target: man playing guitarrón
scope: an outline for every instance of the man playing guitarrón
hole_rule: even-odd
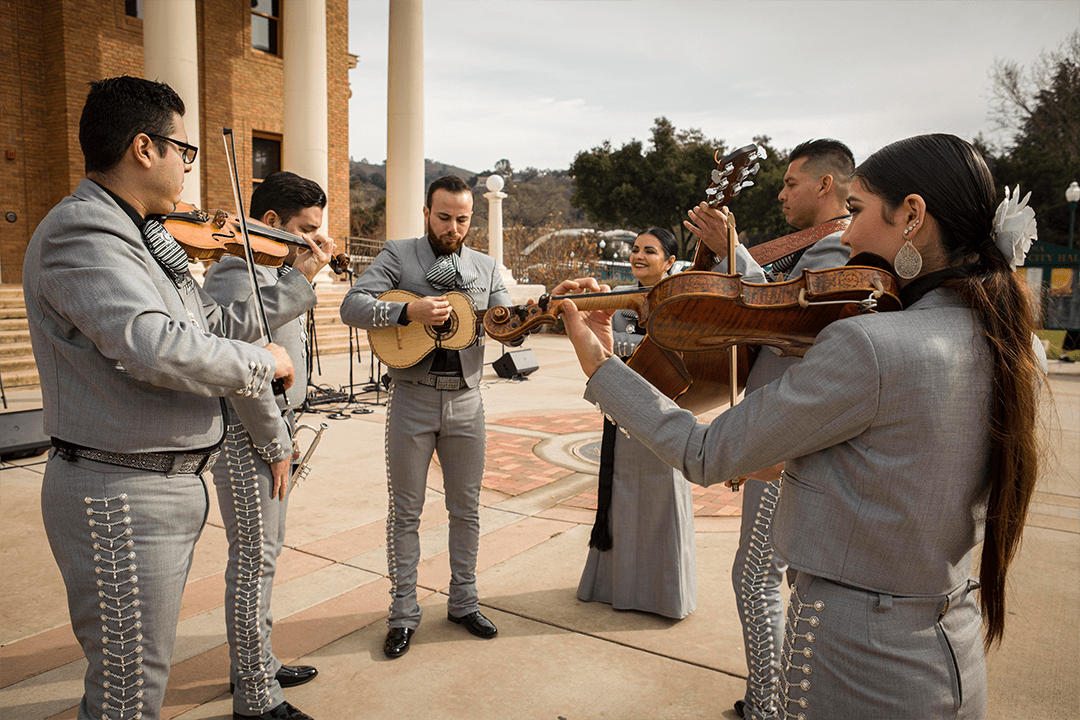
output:
[[[734,705],[741,718],[752,720],[773,720],[778,716],[777,687],[784,632],[784,622],[781,587],[787,565],[774,554],[770,534],[773,513],[779,497],[780,483],[774,481],[783,469],[782,464],[751,475],[744,486],[740,543],[733,563],[732,577],[743,633],[748,672],[746,696]],[[821,139],[802,143],[789,154],[789,164],[779,196],[787,221],[797,229],[820,239],[808,247],[778,259],[770,267],[772,279],[793,279],[806,270],[823,270],[841,266],[848,262],[849,249],[839,241],[848,223],[847,198],[855,165],[849,148],[837,140]],[[691,210],[687,227],[718,253],[722,253],[727,229],[720,220],[722,212],[699,206]],[[780,377],[789,366],[799,361],[797,357],[780,357],[771,348],[763,347],[746,382],[746,395]],[[751,277],[755,270],[752,264],[746,271]]]
[[[420,555],[419,524],[424,502],[427,473],[433,452],[438,452],[444,480],[445,503],[449,516],[449,554],[451,575],[447,618],[482,639],[495,637],[498,629],[480,613],[474,574],[479,540],[479,495],[485,458],[485,425],[479,385],[484,359],[482,338],[462,351],[435,349],[410,368],[390,368],[391,386],[387,403],[386,448],[389,501],[387,524],[388,571],[391,582],[391,604],[384,653],[393,659],[404,654],[422,617],[416,596],[417,570]],[[341,319],[348,325],[370,330],[419,323],[436,328],[451,317],[451,305],[442,294],[453,289],[468,295],[477,310],[511,303],[494,259],[464,246],[474,206],[471,191],[461,178],[446,175],[430,184],[424,209],[426,237],[389,242],[349,291],[341,306]],[[379,296],[395,288],[421,296],[410,302],[382,300]]]

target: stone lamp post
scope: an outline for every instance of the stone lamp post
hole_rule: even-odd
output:
[[[489,201],[489,254],[494,258],[496,265],[503,277],[504,281],[508,286],[515,281],[503,262],[503,233],[502,202],[508,195],[502,191],[504,184],[503,178],[497,174],[492,174],[486,180],[486,186],[489,191],[483,195]]]
[[[539,298],[546,290],[543,285],[529,284],[519,284],[503,261],[503,229],[502,202],[509,194],[502,192],[504,185],[504,179],[496,173],[487,178],[485,184],[489,191],[483,195],[489,201],[489,255],[494,258],[496,265],[514,304],[524,304],[527,300]]]

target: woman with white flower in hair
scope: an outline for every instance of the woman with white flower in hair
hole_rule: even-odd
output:
[[[848,203],[854,218],[843,239],[854,256],[869,251],[891,260],[900,279],[905,310],[837,320],[822,331],[802,362],[705,426],[659,394],[612,355],[606,313],[578,313],[568,301],[563,304],[566,325],[589,381],[585,397],[697,485],[718,484],[785,461],[782,490],[772,529],[774,547],[797,573],[790,598],[781,666],[780,717],[820,720],[907,718],[983,718],[986,700],[985,649],[1001,639],[1004,628],[1006,574],[1019,541],[1037,477],[1036,402],[1046,365],[1041,346],[1034,342],[1032,307],[1025,285],[1013,274],[1034,235],[1033,213],[1011,193],[996,214],[994,179],[974,147],[953,135],[923,135],[894,143],[877,152],[856,169]],[[971,578],[975,548],[983,543],[978,579]]]

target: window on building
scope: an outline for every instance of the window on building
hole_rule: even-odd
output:
[[[125,15],[136,18],[143,18],[143,0],[125,0]]]
[[[276,55],[280,55],[280,35],[281,29],[279,0],[251,0],[251,23],[252,47]]]
[[[281,170],[281,136],[262,133],[254,133],[252,140],[252,166],[253,188],[258,186],[268,176]]]

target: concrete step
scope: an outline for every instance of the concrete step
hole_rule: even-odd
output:
[[[24,313],[24,316],[20,318],[0,318],[0,332],[17,331],[28,332],[28,322]]]
[[[28,356],[24,355],[18,356],[0,356],[0,372],[5,375],[9,372],[32,370],[36,372],[36,364],[32,354]]]
[[[9,319],[26,318],[26,311],[25,306],[21,299],[10,298],[5,300],[0,300],[0,319]]]
[[[20,342],[0,343],[0,358],[33,358],[33,350],[28,338],[25,342]]]
[[[0,345],[15,343],[30,343],[30,336],[28,330],[24,331],[20,330],[15,330],[11,331],[0,331]]]
[[[2,381],[5,391],[8,391],[16,388],[21,389],[27,389],[37,387],[40,382],[36,367],[32,370],[19,370],[11,371],[3,370],[0,373],[0,381]]]

